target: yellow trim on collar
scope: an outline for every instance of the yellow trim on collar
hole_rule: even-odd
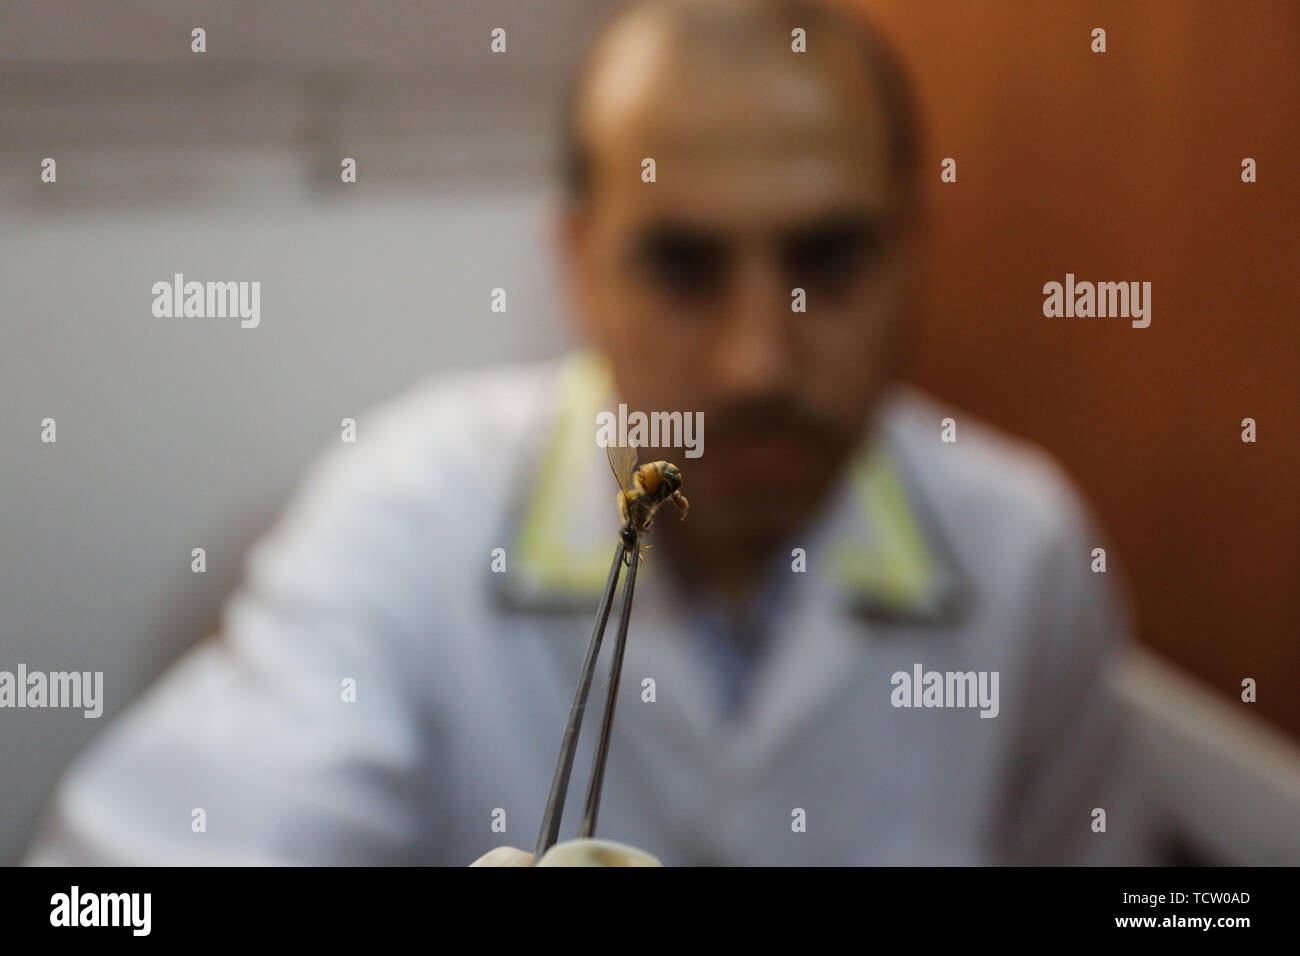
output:
[[[563,547],[565,510],[557,505],[573,494],[570,478],[595,448],[596,415],[601,401],[609,393],[612,382],[607,365],[598,356],[584,351],[566,361],[560,376],[556,415],[551,439],[533,486],[534,490],[521,525],[517,562],[530,590],[588,593],[599,593],[607,575],[612,547],[577,554]],[[614,507],[617,489],[611,478],[609,500],[611,512]]]
[[[516,563],[530,592],[558,592],[570,595],[598,594],[607,575],[610,553],[605,547],[577,553],[565,547],[565,520],[569,510],[559,506],[573,491],[569,481],[595,446],[596,415],[613,384],[607,363],[593,352],[580,352],[566,361],[562,370],[553,432],[521,524]],[[877,603],[897,608],[918,604],[930,596],[935,582],[934,565],[914,508],[901,477],[886,449],[876,446],[852,464],[854,493],[872,538],[872,547],[846,542],[833,555],[830,566],[832,576],[846,590]],[[612,510],[616,492],[611,483],[610,506]]]
[[[832,561],[832,574],[841,585],[876,602],[895,607],[914,605],[929,597],[934,587],[933,563],[915,512],[904,485],[890,456],[881,447],[875,447],[853,465],[853,488],[874,540],[874,549],[857,546],[845,546],[836,553]]]

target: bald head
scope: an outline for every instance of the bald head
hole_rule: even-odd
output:
[[[680,137],[702,137],[725,111],[742,110],[756,137],[761,135],[763,120],[784,113],[774,132],[816,135],[839,123],[841,135],[860,138],[863,149],[883,152],[900,197],[906,206],[917,192],[919,151],[916,106],[906,73],[891,50],[866,19],[836,3],[823,0],[635,0],[604,25],[584,56],[572,82],[563,123],[562,169],[566,194],[577,206],[589,199],[602,170],[604,151],[608,133],[621,127],[661,125],[666,118],[651,111],[670,107]],[[794,52],[794,30],[802,30],[807,52]]]
[[[570,202],[560,209],[562,252],[582,335],[610,360],[618,393],[630,408],[704,414],[708,437],[702,457],[684,462],[679,449],[645,449],[643,456],[678,462],[693,505],[690,521],[655,533],[687,563],[690,554],[733,555],[695,567],[693,574],[734,573],[788,536],[819,508],[859,440],[878,393],[901,355],[922,236],[914,118],[903,73],[873,33],[839,8],[806,0],[637,0],[604,28],[584,61],[571,104],[568,132]]]

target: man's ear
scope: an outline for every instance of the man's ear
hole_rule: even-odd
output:
[[[586,343],[594,341],[591,320],[594,293],[587,239],[587,222],[581,208],[571,201],[563,200],[555,208],[551,217],[550,230],[558,264],[561,289],[570,307],[565,309],[574,334]]]

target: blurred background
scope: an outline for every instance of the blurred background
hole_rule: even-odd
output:
[[[309,459],[338,435],[339,422],[436,370],[559,354],[569,343],[548,237],[560,98],[573,59],[612,0],[257,0],[0,0],[0,601],[0,668],[103,670],[107,705],[101,722],[72,711],[3,711],[0,724],[0,863],[15,862],[56,776],[84,743],[186,647],[215,630],[247,547],[274,516]],[[1294,0],[1105,2],[863,0],[909,62],[924,103],[935,227],[931,282],[911,377],[946,400],[1049,449],[1070,471],[1116,545],[1110,566],[1130,584],[1142,647],[1119,683],[1141,724],[1151,786],[1180,832],[1171,860],[1300,860],[1300,495],[1297,185],[1300,7]],[[173,323],[152,319],[150,285],[173,274],[262,281],[262,326],[247,332],[231,319]],[[1043,320],[1041,285],[1069,272],[1081,279],[1151,281],[1154,321],[1143,331],[1113,320]],[[507,29],[508,53],[488,54],[492,28]],[[509,290],[509,313],[490,312],[491,288]],[[338,182],[343,156],[357,159],[358,183]],[[58,420],[59,443],[39,442],[42,418]],[[957,159],[958,182],[939,183],[941,158]],[[40,162],[57,159],[58,185],[40,183]],[[189,52],[193,27],[207,29],[207,54]],[[1257,679],[1258,704],[1239,701],[1243,678]],[[192,548],[207,549],[207,574],[190,572]],[[1107,53],[1089,51],[1092,28],[1107,29]],[[1258,183],[1241,183],[1242,158],[1257,160]],[[1241,443],[1242,418],[1258,422],[1257,443]]]

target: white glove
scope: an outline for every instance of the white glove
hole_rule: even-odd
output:
[[[548,850],[536,865],[540,867],[574,867],[585,866],[608,867],[635,866],[662,866],[659,860],[647,852],[630,845],[608,840],[585,838],[557,843]],[[531,866],[533,854],[513,847],[503,846],[495,848],[473,862],[469,866]]]

